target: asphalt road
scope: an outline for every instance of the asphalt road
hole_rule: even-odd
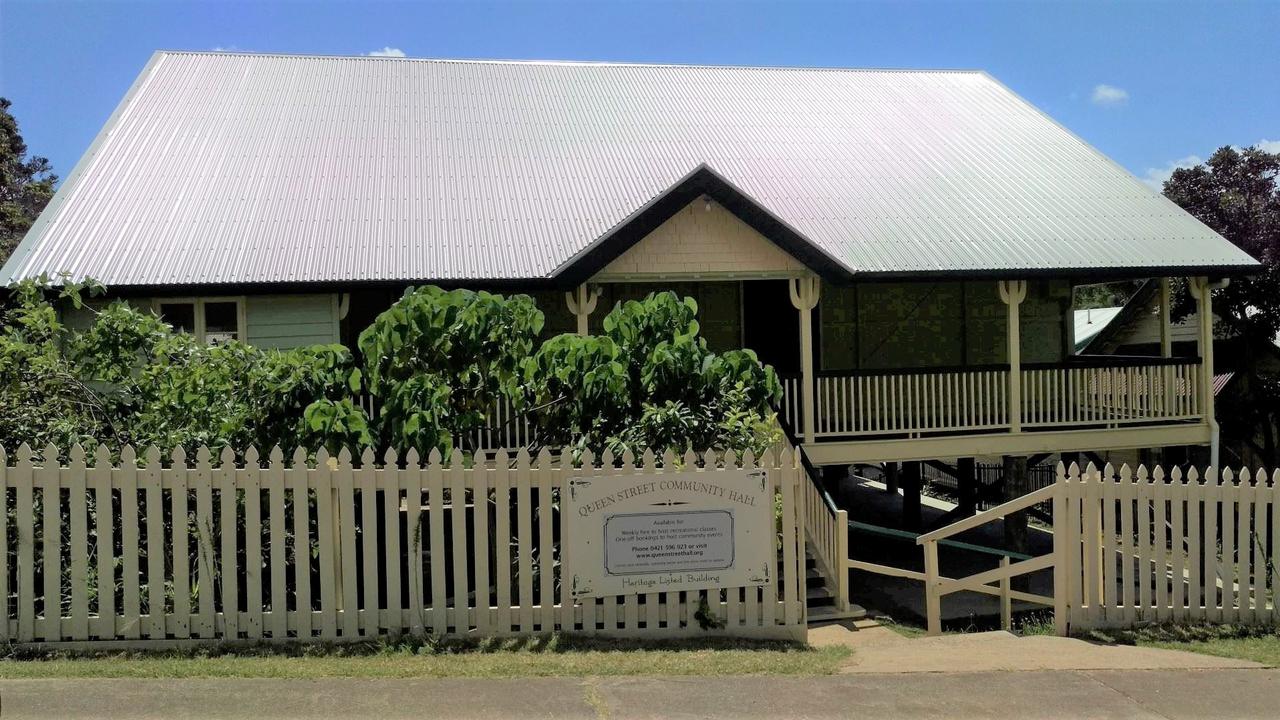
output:
[[[1280,670],[1216,669],[1212,670],[1057,671],[974,673],[861,674],[820,677],[673,677],[372,680],[348,679],[306,680],[118,680],[0,680],[0,718],[22,720],[241,718],[264,720],[303,718],[601,718],[957,718],[1275,718],[1280,716]]]

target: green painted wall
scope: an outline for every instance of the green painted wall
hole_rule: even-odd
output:
[[[994,364],[1006,362],[1006,307],[999,298],[995,281],[953,281],[949,282],[865,283],[849,287],[824,287],[820,304],[821,367],[825,370],[924,367]],[[1066,281],[1029,281],[1028,294],[1021,308],[1023,363],[1052,362],[1064,359],[1070,292]]]
[[[334,297],[330,294],[309,295],[259,295],[246,297],[246,338],[248,343],[259,347],[285,349],[309,345],[334,343],[339,341]]]
[[[103,300],[99,299],[86,302],[87,307],[75,308],[68,302],[62,303],[59,309],[61,322],[69,329],[75,331],[87,330],[93,323],[95,319],[95,311],[100,311],[110,304],[111,300]],[[142,298],[134,298],[126,301],[135,308],[147,312],[151,312],[151,304],[150,299]]]

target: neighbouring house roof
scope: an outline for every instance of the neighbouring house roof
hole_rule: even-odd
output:
[[[1138,343],[1142,337],[1159,337],[1159,283],[1149,279],[1138,288],[1123,307],[1106,309],[1118,311],[1098,327],[1087,337],[1081,336],[1081,316],[1082,310],[1075,310],[1076,354],[1111,354],[1124,345]],[[1193,310],[1187,315],[1172,325],[1176,340],[1178,332],[1193,329],[1198,321],[1198,312]],[[1273,339],[1274,350],[1280,351],[1280,334]],[[1215,325],[1220,322],[1215,312]]]
[[[1231,382],[1235,375],[1235,372],[1225,372],[1227,373],[1215,374],[1212,380],[1212,392],[1215,397],[1221,394]]]
[[[565,282],[605,263],[700,193],[710,194],[812,268],[832,280],[964,273],[980,276],[1071,275],[1097,277],[1101,271],[1232,273],[1256,269],[1255,261],[983,72],[432,60],[158,51],[2,272],[0,281],[62,271],[124,286],[495,280]]]
[[[1087,347],[1091,340],[1101,332],[1123,310],[1123,306],[1114,307],[1083,309],[1074,310],[1074,329],[1075,349],[1077,353]]]

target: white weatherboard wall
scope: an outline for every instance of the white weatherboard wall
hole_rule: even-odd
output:
[[[285,349],[316,344],[335,343],[339,341],[337,298],[332,294],[312,294],[308,295],[251,295],[246,298],[246,334],[248,343],[259,347]]]
[[[703,200],[696,200],[674,215],[648,235],[611,262],[595,278],[601,280],[704,273],[717,276],[776,277],[792,276],[805,272],[805,266],[717,203],[711,202],[709,210]]]

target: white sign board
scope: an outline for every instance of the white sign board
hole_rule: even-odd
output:
[[[571,590],[574,597],[602,596],[762,585],[770,581],[775,558],[774,498],[767,470],[729,470],[709,472],[683,472],[658,475],[583,475],[570,478],[568,512]]]

